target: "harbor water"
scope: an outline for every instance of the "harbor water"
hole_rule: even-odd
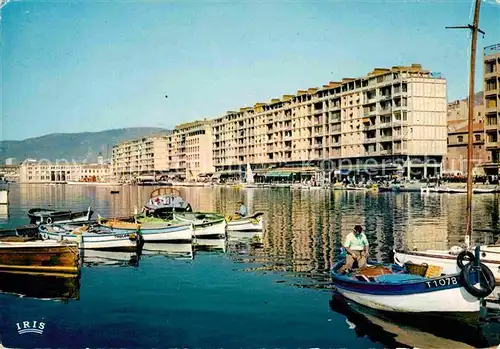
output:
[[[461,194],[385,193],[353,191],[228,188],[210,188],[179,188],[182,195],[195,211],[233,213],[238,209],[237,201],[243,200],[251,213],[264,211],[265,229],[262,233],[229,233],[225,239],[205,239],[194,244],[168,244],[149,247],[138,254],[84,251],[81,276],[64,280],[18,275],[0,275],[0,340],[5,347],[36,347],[83,348],[87,347],[132,348],[196,347],[205,348],[272,348],[325,347],[366,348],[399,347],[492,347],[500,344],[500,314],[490,310],[483,321],[467,316],[458,318],[408,317],[372,311],[334,296],[328,271],[338,258],[342,241],[356,223],[364,227],[371,246],[371,258],[390,263],[393,248],[444,249],[464,242],[466,198]],[[86,210],[89,206],[102,217],[131,215],[136,207],[140,211],[154,188],[133,186],[111,187],[84,185],[10,185],[8,210],[0,215],[0,228],[9,228],[28,223],[27,212],[30,208],[45,207]],[[494,232],[500,230],[498,195],[487,194],[474,196],[474,241],[493,244],[498,237]],[[29,321],[29,328],[38,328],[38,333],[19,333],[19,325]],[[110,190],[119,190],[119,194],[111,194]]]

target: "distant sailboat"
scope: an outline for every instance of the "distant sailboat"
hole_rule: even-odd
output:
[[[254,184],[254,176],[251,167],[249,163],[247,163],[246,181],[247,184]]]

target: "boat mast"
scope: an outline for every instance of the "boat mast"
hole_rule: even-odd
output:
[[[467,247],[470,247],[470,243],[472,234],[472,197],[473,189],[472,191],[473,149],[473,137],[474,99],[474,91],[475,71],[476,55],[477,33],[480,32],[484,35],[483,31],[478,28],[481,0],[475,0],[475,5],[473,21],[472,25],[453,27],[446,27],[451,28],[470,29],[472,33],[471,44],[470,62],[469,83],[468,106],[468,130],[467,153],[467,204],[466,231],[465,242]]]
[[[472,197],[473,189],[472,191],[473,151],[473,137],[474,99],[475,66],[476,60],[476,48],[480,8],[481,0],[476,0],[475,5],[474,16],[472,28],[471,51],[470,65],[469,82],[468,113],[468,135],[467,158],[468,159],[467,166],[467,209],[466,232],[466,243],[468,247],[470,246],[472,231]]]

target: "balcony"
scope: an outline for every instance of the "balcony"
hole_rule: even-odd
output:
[[[379,151],[380,155],[389,155],[393,154],[393,150],[391,149],[383,149]]]
[[[377,125],[375,124],[371,124],[369,125],[364,125],[364,131],[376,130],[377,129]]]
[[[392,123],[390,122],[384,122],[379,124],[379,128],[383,129],[384,128],[390,128],[392,127]]]
[[[380,108],[379,110],[379,114],[382,115],[392,114],[392,107],[387,107],[385,108]]]
[[[484,77],[485,81],[486,80],[493,78],[497,76],[497,72],[494,68],[491,72],[485,72]]]
[[[488,115],[496,115],[499,110],[496,105],[486,105],[485,110],[485,114]]]
[[[338,142],[332,142],[330,143],[330,147],[339,147],[341,146],[340,141],[336,141]]]
[[[484,95],[487,96],[494,95],[498,95],[499,93],[498,87],[494,87],[496,88],[490,88],[484,91]]]
[[[363,142],[367,144],[377,143],[375,142],[377,142],[377,138],[375,137],[369,138],[365,137]]]
[[[397,105],[393,107],[393,111],[407,111],[408,109],[407,105]]]
[[[381,142],[392,142],[393,138],[393,136],[391,135],[383,135],[385,136],[380,136],[379,138]]]
[[[323,148],[323,144],[321,143],[316,143],[318,144],[314,144],[313,147],[313,148],[317,149],[321,149]]]
[[[379,99],[375,96],[373,97],[371,97],[366,99],[364,104],[372,104],[377,102],[378,100]]]
[[[498,130],[498,126],[497,124],[493,124],[489,125],[491,124],[486,123],[484,127],[486,132],[497,132]]]
[[[498,141],[487,141],[486,146],[486,148],[490,149],[494,149],[499,147]]]
[[[366,156],[374,156],[379,155],[378,151],[374,150],[366,150],[365,153]]]
[[[322,114],[324,112],[323,109],[318,109],[314,110],[314,115]]]

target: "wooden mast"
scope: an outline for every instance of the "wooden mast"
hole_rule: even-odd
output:
[[[469,80],[468,112],[468,133],[467,156],[467,201],[466,236],[466,243],[468,247],[470,246],[472,231],[472,197],[473,189],[472,191],[473,151],[473,139],[474,99],[475,66],[476,62],[476,49],[479,20],[479,16],[481,0],[476,0],[472,27],[470,28],[472,32],[470,65]]]
[[[472,195],[473,191],[472,184],[472,173],[473,165],[472,161],[473,157],[473,139],[474,97],[475,66],[476,60],[476,55],[477,33],[486,34],[478,28],[479,22],[479,17],[481,0],[475,0],[475,5],[473,21],[473,25],[446,27],[448,29],[468,29],[472,31],[470,65],[469,80],[468,109],[468,132],[467,155],[467,204],[466,227],[466,231],[465,242],[467,247],[469,248],[472,234]]]

